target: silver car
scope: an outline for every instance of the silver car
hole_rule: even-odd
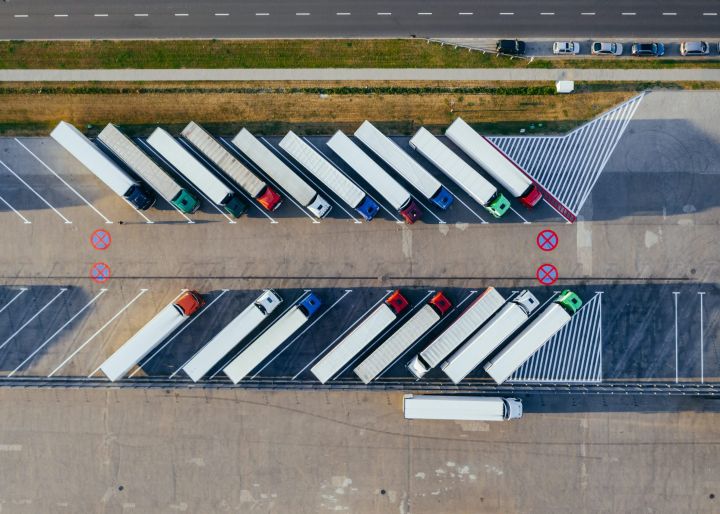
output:
[[[623,51],[623,47],[621,43],[599,42],[593,42],[591,50],[592,54],[597,55],[613,55],[617,56],[622,55]]]
[[[700,56],[709,54],[710,48],[709,44],[704,41],[683,41],[680,45],[680,51],[681,55],[686,56]]]
[[[574,55],[580,53],[580,44],[577,42],[560,41],[553,43],[553,54],[558,55],[562,55],[567,54]]]

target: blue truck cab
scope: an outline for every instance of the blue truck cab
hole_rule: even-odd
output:
[[[376,216],[380,209],[379,205],[368,196],[365,196],[359,205],[354,209],[361,214],[366,221],[370,221]]]
[[[310,293],[305,299],[300,302],[298,306],[300,310],[304,313],[307,318],[309,318],[321,307],[321,302],[319,298],[314,294]]]
[[[453,202],[454,198],[450,192],[442,185],[440,188],[430,200],[441,209],[446,210]]]
[[[153,192],[152,192],[142,185],[135,185],[128,190],[125,197],[129,202],[139,210],[147,210],[155,203],[156,197]]]

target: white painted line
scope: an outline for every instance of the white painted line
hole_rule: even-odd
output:
[[[26,218],[18,211],[11,205],[1,196],[0,197],[0,201],[6,205],[9,208],[23,220],[24,224],[31,224],[31,221],[30,221]]]
[[[285,197],[289,200],[315,224],[319,224],[321,222],[307,211],[296,201],[294,197],[281,187],[265,173],[263,169],[258,166],[252,161],[244,156],[242,156],[239,160],[245,164],[249,168],[276,188],[277,191],[284,193]],[[232,144],[222,137],[221,141],[228,145]],[[236,153],[236,157],[241,155]]]
[[[675,333],[675,381],[677,384],[679,380],[678,371],[678,300],[679,292],[673,292],[674,304]]]
[[[24,287],[19,289],[21,290],[8,302],[1,308],[0,309],[0,313],[1,313],[7,309],[15,300],[25,292],[29,289]]]
[[[26,14],[16,14],[15,13],[14,18],[27,18],[30,16]]]
[[[65,18],[69,16],[68,14],[54,14],[53,16],[56,18]]]
[[[154,222],[147,217],[143,212],[138,209],[124,197],[121,197],[125,202],[143,218],[144,218],[147,224],[154,224]]]
[[[481,221],[481,224],[488,224],[488,222],[482,218],[479,214],[472,209],[460,198],[456,195],[454,195],[455,199],[459,202],[469,211],[476,217]]]
[[[310,13],[308,12],[299,12],[294,14],[297,16],[310,16]]]
[[[593,16],[597,13],[593,12],[581,12],[580,14],[584,16]]]
[[[107,17],[110,15],[106,14],[95,14],[92,16],[97,17]]]
[[[662,15],[665,16],[675,16],[678,14],[675,12],[663,12]]]
[[[704,322],[703,317],[703,296],[707,293],[703,292],[698,292],[700,299],[700,352],[701,374],[701,383],[704,383],[704,330],[703,326]]]
[[[190,15],[187,13],[175,13],[174,16],[177,17],[187,17]]]
[[[626,16],[634,16],[637,14],[634,12],[622,12],[621,15]]]
[[[214,13],[214,16],[219,17],[227,17],[231,15],[228,13]]]
[[[222,215],[228,220],[229,224],[236,224],[237,222],[231,218],[217,205],[211,200],[191,182],[186,179],[187,184],[195,191],[201,196],[214,208]],[[145,147],[149,150],[160,160],[164,163],[171,169],[177,172],[180,176],[184,177],[185,176],[181,173],[153,148],[149,145],[145,143]]]
[[[394,291],[390,290],[387,290],[384,296],[374,304],[359,317],[345,330],[338,336],[321,352],[296,374],[292,378],[293,381],[333,347],[333,345],[348,333],[363,320],[365,319],[368,313],[369,313],[384,301]]]
[[[0,159],[0,164],[9,171],[44,203],[54,211],[59,217],[63,219],[65,224],[72,224],[72,222],[65,217],[34,189],[24,180],[18,175],[1,160]]]
[[[234,353],[231,358],[227,362],[228,364],[234,360],[243,352],[258,340],[266,331],[270,329],[274,322],[281,318],[294,307],[295,307],[308,296],[311,291],[306,289],[301,295],[301,296],[289,303],[288,307],[272,322],[265,327],[261,332],[248,343],[244,345],[241,349]],[[223,366],[210,376],[209,380],[213,379],[227,366]]]
[[[336,15],[339,16],[349,16],[352,14],[349,12],[337,12]]]
[[[471,16],[475,14],[472,12],[459,12],[458,15],[463,16]]]
[[[147,17],[150,15],[146,13],[135,13],[134,16],[137,17]]]
[[[499,15],[504,16],[511,16],[515,14],[514,12],[500,12]]]
[[[363,222],[358,219],[342,205],[339,201],[335,201],[334,197],[318,183],[315,179],[311,177],[303,171],[292,161],[284,155],[270,143],[269,143],[265,137],[259,137],[265,143],[268,148],[290,167],[294,169],[296,173],[303,177],[316,189],[325,195],[325,200],[329,202],[331,201],[347,214],[352,220],[353,218],[355,224],[360,224]]]
[[[13,139],[36,159],[42,165],[55,176],[67,187],[77,196],[92,209],[101,217],[103,218],[106,224],[110,224],[114,223],[104,215],[91,203],[86,199],[57,173],[51,168],[17,138]]]
[[[68,325],[74,321],[78,316],[88,308],[101,296],[108,290],[104,288],[93,298],[73,316],[50,336],[16,367],[13,371],[8,374],[8,377],[11,377],[30,360]]]
[[[279,352],[250,378],[252,380],[259,374],[268,366],[288,348],[314,325],[341,301],[349,294],[354,290],[349,290],[345,290],[344,294],[330,306],[319,316],[299,334],[291,341]]]
[[[417,14],[420,16],[429,16],[433,14],[430,12],[418,12]]]
[[[210,307],[214,304],[227,293],[230,289],[222,289],[220,294],[215,298],[206,306],[202,310],[192,317],[188,322],[184,324],[182,328],[163,344],[158,348],[146,359],[142,362],[137,364],[136,368],[128,377],[129,379],[133,377],[159,353],[181,334],[199,318],[210,309]]]
[[[61,295],[69,289],[66,288],[61,288],[59,292],[47,303],[28,320],[1,344],[0,345],[0,349],[4,348],[8,343],[28,325],[35,319],[55,301]]]
[[[531,224],[531,222],[529,221],[520,214],[516,209],[511,206],[510,209],[513,213],[514,213],[521,219],[522,219],[524,224]]]
[[[719,14],[716,12],[707,12],[703,13],[703,16],[716,16]]]
[[[274,224],[279,223],[271,217],[263,207],[257,205],[256,201],[252,198],[243,190],[235,184],[234,180],[231,179],[227,181],[228,185],[245,198],[249,205],[256,207],[260,212]],[[209,169],[213,170],[219,167],[213,163],[203,154],[183,139],[180,139],[180,143],[185,146],[187,150],[193,154],[199,159],[206,164]],[[224,176],[219,179],[223,181]]]
[[[271,14],[267,13],[255,13],[255,16],[268,16]]]
[[[64,366],[78,353],[98,335],[111,323],[118,317],[149,289],[141,289],[139,293],[127,304],[119,311],[79,347],[67,358],[48,375],[48,378],[52,377],[56,373]]]
[[[556,14],[553,12],[541,12],[540,15],[543,16],[553,16]]]
[[[393,14],[390,12],[378,12],[377,15],[380,16],[390,16]]]

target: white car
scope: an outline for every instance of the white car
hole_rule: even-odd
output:
[[[599,42],[593,42],[591,52],[595,55],[614,55],[618,56],[623,54],[623,47],[621,43]]]
[[[574,55],[579,54],[580,50],[580,44],[577,42],[560,41],[553,43],[553,54],[558,55],[569,54]]]

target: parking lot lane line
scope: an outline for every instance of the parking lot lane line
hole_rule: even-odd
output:
[[[571,224],[571,222],[566,219],[560,212],[543,197],[542,201],[545,203],[554,210],[565,224]]]
[[[316,146],[307,138],[305,136],[304,141],[326,159],[336,170],[342,174],[359,188],[370,198],[391,216],[395,221],[399,223],[403,223],[393,212],[388,209],[380,202],[365,190],[352,178],[345,173],[323,152]]]
[[[347,214],[352,220],[353,218],[355,224],[361,224],[362,222],[358,219],[344,207],[340,201],[336,201],[333,194],[324,189],[319,183],[307,174],[298,166],[294,162],[284,155],[268,141],[265,137],[260,137],[261,141],[274,153],[289,166],[295,170],[297,174],[302,176],[320,192],[321,192],[327,197],[326,201],[330,202],[331,201]]]
[[[252,380],[258,375],[278,357],[297,340],[303,335],[314,325],[331,310],[347,296],[354,290],[345,290],[343,295],[331,305],[319,316],[299,334],[291,341],[279,352],[250,378]]]
[[[147,225],[148,224],[154,224],[154,221],[150,220],[145,214],[130,203],[126,198],[122,197],[123,200],[134,210],[143,218],[145,219]]]
[[[675,340],[675,381],[677,384],[679,380],[678,369],[678,300],[679,292],[673,291],[674,305],[674,318],[675,328],[674,332]]]
[[[264,216],[270,220],[270,222],[275,224],[279,223],[271,217],[263,208],[259,206],[253,198],[243,190],[235,184],[233,180],[227,180],[228,185],[242,196],[243,196],[249,204],[257,208]],[[199,159],[206,164],[207,167],[212,170],[216,170],[220,171],[219,168],[202,154],[183,139],[179,139],[180,143],[185,146],[187,150],[195,155]],[[221,174],[221,180],[226,178]]]
[[[208,310],[230,290],[228,289],[222,289],[220,294],[199,312],[183,325],[183,327],[169,339],[152,353],[147,359],[137,365],[136,369],[130,374],[128,378],[132,378],[159,353],[188,328]]]
[[[12,174],[22,183],[44,203],[54,211],[59,217],[63,219],[65,224],[72,224],[72,222],[63,215],[54,207],[43,197],[24,180],[18,175],[1,160],[0,159],[0,164],[5,168]]]
[[[227,361],[228,365],[231,362],[264,334],[274,323],[285,315],[289,311],[307,297],[311,290],[305,290],[301,296],[289,303],[288,307],[277,317],[269,324],[255,337],[251,341],[244,345],[241,349],[234,353],[232,357]],[[208,380],[211,380],[223,370],[225,365],[210,376]]]
[[[209,205],[210,205],[226,218],[230,224],[236,224],[236,221],[232,219],[217,205],[213,202],[189,180],[185,179],[186,183],[195,191],[207,201]],[[144,141],[142,141],[143,145],[154,155],[170,169],[174,171],[184,178],[184,175],[181,173],[149,145]]]
[[[4,348],[8,343],[12,340],[28,325],[35,319],[44,311],[61,295],[69,289],[66,288],[61,288],[59,292],[47,303],[28,320],[18,329],[11,335],[0,345],[0,349]]]
[[[703,323],[704,325],[703,312],[703,296],[707,293],[703,292],[698,292],[699,297],[700,301],[700,352],[701,374],[701,383],[704,383],[704,330]]]
[[[278,192],[284,193],[285,197],[289,200],[315,224],[319,224],[321,222],[302,207],[286,190],[281,187],[273,180],[258,166],[251,160],[243,155],[240,154],[239,151],[235,150],[233,145],[224,138],[220,138],[220,141],[224,143],[227,147],[231,146],[233,147],[236,158],[250,168],[258,176],[274,186]]]
[[[25,145],[17,138],[13,139],[22,147],[44,167],[49,171],[57,178],[77,196],[101,217],[102,217],[106,224],[111,224],[114,223],[103,214],[91,203],[86,199],[76,190],[57,173]]]
[[[48,378],[52,377],[74,357],[78,353],[98,335],[111,323],[118,317],[149,289],[140,289],[140,292],[127,304],[119,311],[79,347],[67,358],[50,373],[47,377]]]
[[[30,288],[28,288],[22,287],[24,288],[20,288],[19,292],[8,302],[1,308],[0,309],[0,314],[4,311],[18,298]]]
[[[511,206],[510,209],[513,213],[517,215],[523,222],[525,224],[531,224],[531,222],[529,221],[519,213],[516,209]]]
[[[0,201],[2,202],[9,208],[18,216],[22,219],[24,224],[31,224],[31,221],[30,221],[26,218],[18,211],[8,202],[1,196],[0,197]]]
[[[431,290],[414,306],[400,319],[396,318],[391,325],[386,328],[381,334],[374,339],[375,342],[380,341],[378,346],[383,344],[388,333],[392,331],[398,324],[401,320],[405,321],[409,319],[411,315],[425,304],[426,299],[430,297],[436,290]],[[352,368],[355,363],[359,360],[362,355],[363,351],[367,349],[369,345],[368,345],[352,359],[347,366],[334,376],[331,380],[335,380],[341,376],[347,371]]]
[[[307,369],[332,348],[335,343],[342,338],[360,323],[368,314],[385,300],[387,299],[392,292],[392,290],[386,290],[385,295],[374,304],[359,317],[344,331],[338,336],[322,351],[295,375],[291,378],[294,380]]]
[[[481,221],[481,224],[488,224],[488,222],[482,218],[479,214],[472,209],[460,198],[456,195],[454,195],[456,200],[460,203],[469,211],[476,217]]]
[[[48,344],[66,327],[71,323],[97,300],[101,296],[108,290],[104,288],[93,298],[73,316],[58,329],[39,346],[15,368],[12,372],[7,375],[11,377],[28,362],[43,348]]]

